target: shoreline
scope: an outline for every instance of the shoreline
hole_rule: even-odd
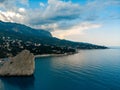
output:
[[[66,53],[64,54],[47,54],[35,55],[35,58],[48,57],[57,57],[64,56],[73,55],[71,54]]]
[[[65,56],[72,55],[77,53],[79,52],[71,53],[73,52],[69,53],[59,54],[44,54],[34,55],[34,59],[35,58],[48,57],[56,57]],[[12,57],[8,57],[6,58],[0,58],[0,64],[1,62],[1,61],[5,61],[10,60],[8,59]]]
[[[37,58],[50,57],[59,57],[71,55],[76,54],[77,53],[65,53],[63,54],[44,54],[38,55],[34,55],[34,60]],[[7,61],[11,59],[8,59],[12,57],[7,57],[9,58],[0,58],[0,67]]]

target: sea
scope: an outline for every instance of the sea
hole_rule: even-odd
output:
[[[27,77],[0,77],[0,90],[120,90],[120,49],[118,48],[110,48],[112,49],[108,49],[88,50],[80,50],[79,53],[71,55],[66,56],[48,57],[44,57],[36,58],[35,61],[35,71],[33,76]]]

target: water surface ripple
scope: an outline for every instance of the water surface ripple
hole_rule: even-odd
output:
[[[35,73],[33,77],[22,77],[0,78],[0,90],[120,90],[120,49],[107,49],[103,50],[80,50],[80,53],[75,54],[73,55],[58,57],[52,57],[36,58],[35,63],[36,61],[36,68]]]

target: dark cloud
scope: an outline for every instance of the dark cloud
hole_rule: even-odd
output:
[[[43,19],[37,17],[32,19],[33,18],[30,19],[29,24],[36,25],[42,25],[46,24],[59,22],[62,21],[68,21],[66,20],[70,21],[75,19],[79,17],[79,15],[70,15],[72,16],[68,15],[70,16],[57,16],[49,18]],[[30,23],[30,21],[31,21],[31,22]]]

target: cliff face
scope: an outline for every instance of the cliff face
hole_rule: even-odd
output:
[[[33,75],[35,67],[34,59],[34,55],[28,51],[26,50],[23,51],[16,56],[12,58],[9,58],[10,60],[3,62],[5,63],[1,66],[0,67],[0,76],[28,76]]]

